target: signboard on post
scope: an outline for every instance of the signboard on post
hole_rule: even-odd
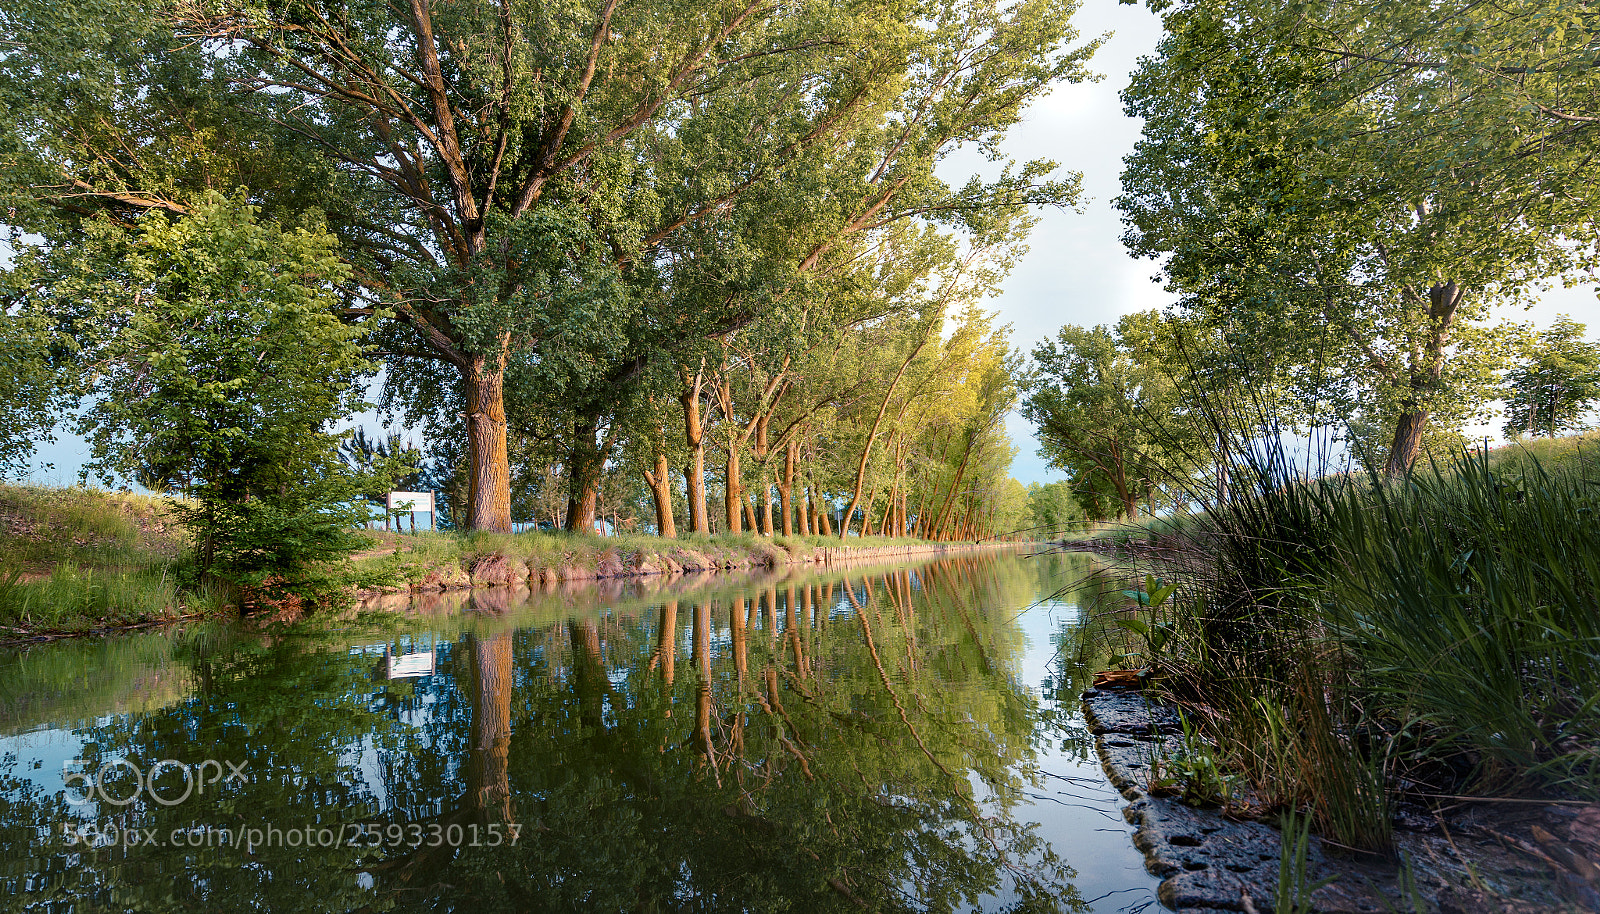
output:
[[[388,492],[386,500],[386,505],[389,512],[399,511],[414,514],[427,512],[430,516],[429,529],[436,529],[435,497],[433,492]],[[413,516],[411,531],[415,531],[415,520]],[[386,529],[389,529],[389,522],[386,518]]]

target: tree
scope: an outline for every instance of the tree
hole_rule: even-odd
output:
[[[1031,166],[948,194],[932,175],[932,164],[954,144],[991,145],[1030,100],[1058,79],[1078,77],[1092,46],[1064,51],[1071,5],[1057,0],[762,5],[738,0],[695,5],[609,0],[558,10],[525,0],[364,5],[298,0],[262,7],[217,0],[95,9],[91,16],[49,0],[23,0],[0,13],[0,27],[13,42],[0,62],[0,149],[6,161],[4,195],[22,227],[54,245],[72,244],[84,216],[102,212],[125,224],[144,211],[182,217],[202,189],[245,187],[269,215],[322,211],[348,267],[347,314],[389,314],[397,325],[383,346],[392,379],[438,382],[463,418],[468,485],[463,527],[509,530],[510,478],[505,405],[507,370],[518,360],[540,364],[597,348],[580,340],[626,327],[666,246],[680,231],[732,210],[752,188],[781,187],[792,175],[833,175],[825,206],[836,217],[801,263],[821,259],[841,232],[864,230],[911,209],[976,221],[996,193],[1019,205],[1059,202],[1061,190]],[[417,362],[435,362],[438,373],[411,372]],[[590,411],[583,428],[604,426]]]
[[[1115,329],[1102,325],[1089,330],[1071,325],[1062,328],[1055,341],[1042,341],[1033,351],[1034,369],[1028,383],[1021,413],[1039,427],[1040,453],[1055,467],[1067,472],[1087,514],[1105,520],[1099,493],[1104,486],[1114,494],[1116,517],[1137,517],[1141,499],[1152,503],[1156,489],[1192,471],[1192,452],[1182,446],[1188,433],[1178,387],[1173,381],[1172,366],[1162,365],[1152,345],[1153,336],[1142,326],[1160,318],[1152,311],[1123,317]]]
[[[1064,480],[1050,483],[1032,483],[1027,486],[1027,503],[1028,519],[1033,528],[1032,533],[1037,537],[1059,536],[1082,526],[1085,520],[1084,511],[1076,500],[1070,483]]]
[[[1565,227],[1523,193],[1526,188],[1492,161],[1456,158],[1445,167],[1391,140],[1390,125],[1408,119],[1413,95],[1429,93],[1431,74],[1414,70],[1372,92],[1341,95],[1329,91],[1328,74],[1281,30],[1266,5],[1201,0],[1163,6],[1168,33],[1157,58],[1146,60],[1124,97],[1128,112],[1146,119],[1144,138],[1127,161],[1120,207],[1130,228],[1124,241],[1138,255],[1166,258],[1163,271],[1188,312],[1233,320],[1255,336],[1254,346],[1297,364],[1302,423],[1333,414],[1388,430],[1386,472],[1403,474],[1416,458],[1431,421],[1455,426],[1490,400],[1508,328],[1485,325],[1494,304],[1519,298],[1529,284],[1573,265],[1573,249],[1560,243]],[[1472,145],[1456,126],[1449,142]]]
[[[1600,12],[1591,5],[1548,0],[1517,0],[1487,4],[1466,0],[1373,0],[1288,6],[1251,0],[1238,0],[1230,6],[1257,32],[1303,59],[1330,119],[1319,129],[1341,138],[1359,132],[1410,170],[1477,182],[1485,192],[1474,211],[1495,220],[1519,216],[1540,227],[1580,239],[1593,238],[1593,216],[1600,204],[1589,177],[1600,137]]]
[[[82,392],[88,405],[77,427],[92,445],[89,470],[108,483],[141,475],[178,482],[192,501],[177,504],[195,538],[199,570],[245,585],[259,585],[274,577],[315,591],[317,562],[346,555],[364,542],[349,529],[365,521],[365,508],[352,504],[372,481],[344,471],[331,425],[363,408],[358,381],[373,369],[359,341],[366,331],[336,318],[334,289],[348,275],[329,235],[313,227],[289,229],[258,219],[254,207],[216,197],[195,202],[188,214],[174,221],[152,213],[125,230],[102,218],[84,222],[84,240],[69,248],[31,253],[18,264],[19,274],[64,277],[35,290],[27,305],[56,324],[73,326],[80,359],[93,372]]]
[[[1584,341],[1585,326],[1563,316],[1531,340],[1527,352],[1505,378],[1506,421],[1503,430],[1508,439],[1527,434],[1553,437],[1560,433],[1584,428],[1584,416],[1600,401],[1600,344]]]

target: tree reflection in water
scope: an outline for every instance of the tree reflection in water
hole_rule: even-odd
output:
[[[790,577],[743,590],[729,586],[647,604],[584,612],[536,624],[480,595],[471,633],[441,637],[436,674],[417,680],[376,680],[373,655],[327,622],[195,653],[195,692],[163,710],[117,716],[80,732],[90,759],[124,757],[145,768],[155,760],[247,759],[250,779],[170,807],[151,802],[75,807],[30,785],[13,760],[0,790],[0,828],[6,845],[0,905],[20,910],[433,910],[481,912],[539,910],[1082,910],[1070,869],[1017,816],[1034,771],[1039,708],[1015,672],[1023,637],[1009,619],[1032,598],[1037,580],[1014,559],[972,555],[922,567],[833,578]],[[88,821],[157,833],[195,826],[293,829],[374,827],[382,846],[171,847],[67,847],[61,827]],[[517,842],[490,847],[490,826],[518,826]],[[693,672],[679,676],[680,652]]]

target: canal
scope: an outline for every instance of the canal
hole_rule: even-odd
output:
[[[1095,601],[1115,591],[1086,556],[987,550],[905,565],[604,583],[539,592],[505,589],[418,597],[401,612],[329,615],[288,624],[237,623],[40,645],[0,654],[0,909],[54,912],[165,911],[1126,911],[1156,910],[1154,888],[1099,767],[1076,700],[1092,669],[1074,661]]]

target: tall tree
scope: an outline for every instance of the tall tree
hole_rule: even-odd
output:
[[[73,339],[92,374],[81,392],[88,404],[77,429],[89,439],[93,457],[87,469],[108,482],[142,477],[179,483],[192,500],[176,506],[195,536],[200,568],[252,587],[272,576],[316,590],[310,566],[357,549],[361,542],[349,529],[365,520],[366,508],[353,506],[363,491],[389,481],[348,473],[339,458],[332,426],[363,407],[356,381],[373,369],[359,340],[366,330],[340,322],[330,311],[331,299],[346,270],[333,251],[333,238],[313,227],[290,229],[258,219],[254,208],[219,198],[197,200],[189,214],[171,223],[157,214],[146,215],[128,232],[101,218],[86,223],[84,242],[53,254],[67,262],[47,263],[34,251],[17,266],[24,275],[36,271],[68,277],[33,292],[29,307],[75,329]]]
[[[1021,413],[1038,426],[1042,454],[1056,467],[1069,473],[1085,509],[1092,517],[1100,514],[1098,492],[1107,487],[1114,494],[1117,517],[1137,517],[1141,500],[1150,501],[1156,489],[1171,480],[1185,478],[1191,470],[1192,455],[1185,445],[1188,431],[1179,427],[1185,420],[1172,366],[1161,363],[1162,355],[1146,325],[1159,319],[1153,312],[1125,316],[1116,327],[1063,327],[1055,340],[1042,341],[1033,351],[1034,369]]]
[[[1486,326],[1493,304],[1521,296],[1525,285],[1570,265],[1572,251],[1559,243],[1561,228],[1494,161],[1457,159],[1443,166],[1391,141],[1390,125],[1410,118],[1412,95],[1429,93],[1430,73],[1417,69],[1371,93],[1331,94],[1327,74],[1279,29],[1266,3],[1197,0],[1163,5],[1168,33],[1156,57],[1145,60],[1124,97],[1129,112],[1145,119],[1145,136],[1127,160],[1121,206],[1130,229],[1124,239],[1136,254],[1167,258],[1162,269],[1187,310],[1209,315],[1246,315],[1262,348],[1293,355],[1306,386],[1300,401],[1388,428],[1386,472],[1403,474],[1416,457],[1431,421],[1458,423],[1490,400],[1506,329]],[[1456,128],[1453,142],[1478,143]]]

